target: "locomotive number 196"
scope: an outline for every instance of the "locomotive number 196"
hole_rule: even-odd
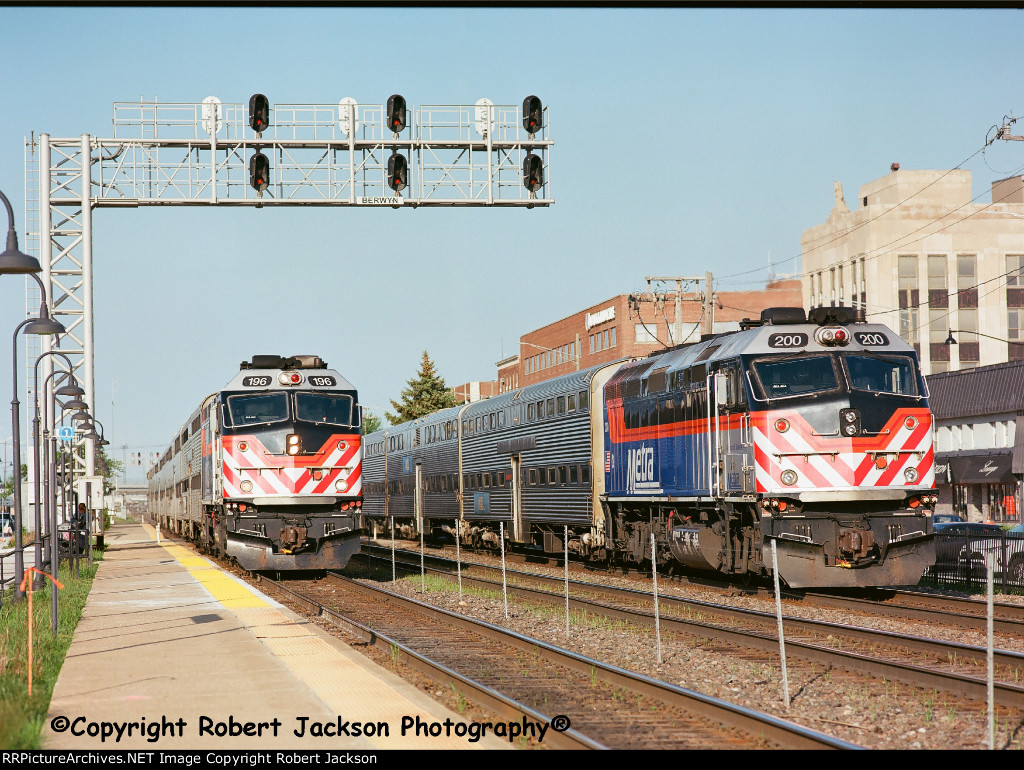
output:
[[[336,385],[336,381],[334,377],[330,376],[315,375],[311,375],[307,377],[310,384],[315,387],[332,387]]]
[[[271,377],[266,375],[262,376],[250,376],[244,377],[242,383],[243,387],[268,387],[271,383]]]

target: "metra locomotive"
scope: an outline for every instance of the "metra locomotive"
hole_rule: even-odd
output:
[[[650,558],[650,533],[656,535],[659,562],[743,576],[769,575],[775,542],[780,575],[792,587],[864,587],[914,584],[933,560],[931,513],[935,504],[931,417],[915,351],[885,326],[860,322],[849,308],[818,308],[807,318],[800,307],[764,310],[760,321],[744,322],[740,331],[713,336],[641,359],[599,366],[438,413],[365,436],[365,516],[375,531],[386,530],[392,521],[399,534],[446,532],[468,544],[497,545],[501,523],[511,542],[560,553],[567,525],[570,550],[589,559],[638,563]]]
[[[359,511],[362,504],[360,420],[356,389],[316,355],[286,357],[263,355],[241,364],[240,371],[225,388],[203,400],[149,474],[150,514],[166,528],[192,538],[214,552],[231,556],[243,567],[252,570],[316,570],[344,567],[359,547]]]

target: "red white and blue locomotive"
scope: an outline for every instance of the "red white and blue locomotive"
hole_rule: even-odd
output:
[[[356,389],[316,355],[287,357],[259,355],[241,364],[239,372],[225,388],[205,398],[149,473],[149,515],[166,528],[197,541],[215,553],[227,554],[248,570],[317,570],[342,568],[359,548],[359,514],[362,503],[360,413]]]
[[[406,534],[445,532],[470,544],[497,544],[502,525],[510,542],[560,553],[567,526],[570,550],[586,558],[637,564],[649,559],[652,532],[658,544],[658,562],[743,576],[769,575],[774,542],[781,577],[792,587],[859,587],[915,584],[934,560],[931,515],[935,503],[931,417],[915,351],[887,327],[858,321],[851,308],[816,308],[808,319],[801,308],[771,308],[739,331],[712,336],[640,359],[602,365],[422,418],[365,436],[365,516],[372,527]]]

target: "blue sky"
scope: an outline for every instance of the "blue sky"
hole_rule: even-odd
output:
[[[253,353],[318,353],[360,388],[362,400],[380,414],[414,372],[426,348],[449,384],[494,378],[494,362],[515,350],[519,335],[614,295],[643,287],[645,275],[714,273],[719,290],[763,286],[770,254],[779,273],[798,272],[800,232],[825,220],[833,204],[832,181],[841,181],[852,207],[859,186],[887,173],[893,161],[908,169],[950,169],[976,152],[1004,113],[1024,114],[1017,52],[1024,33],[1024,14],[1009,10],[491,9],[0,8],[0,67],[4,108],[0,129],[0,189],[11,199],[24,247],[24,139],[31,134],[110,136],[114,101],[198,102],[208,95],[239,104],[259,90],[274,103],[335,103],[345,95],[369,105],[401,92],[411,104],[471,104],[484,95],[499,104],[516,104],[536,93],[550,109],[552,207],[544,209],[249,209],[161,208],[96,211],[94,221],[97,413],[119,458],[122,445],[145,454],[163,447],[203,396],[220,388]],[[1024,144],[1003,142],[969,162],[975,194],[1024,165]],[[24,314],[22,278],[0,277],[0,328],[9,336]],[[0,400],[10,403],[9,362],[0,366]]]

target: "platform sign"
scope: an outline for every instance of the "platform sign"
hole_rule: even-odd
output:
[[[60,426],[57,432],[57,438],[62,441],[70,441],[73,439],[74,433],[73,429],[69,426]]]

